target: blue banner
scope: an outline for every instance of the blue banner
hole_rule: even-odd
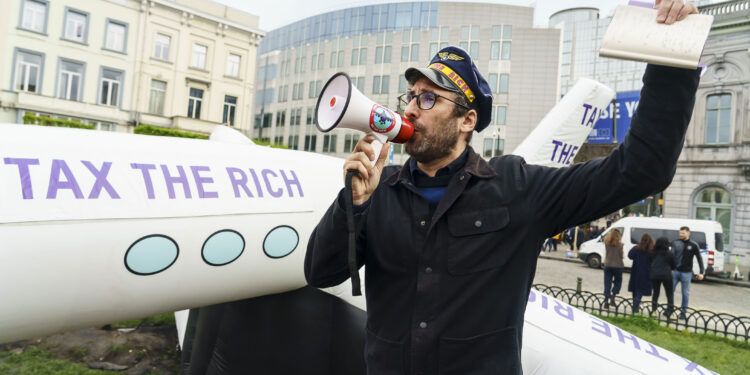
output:
[[[611,103],[608,107],[601,111],[599,119],[592,130],[588,138],[587,142],[593,144],[598,144],[613,143],[615,134],[617,143],[622,143],[626,134],[629,129],[631,120],[639,101],[640,91],[632,91],[628,92],[621,92],[616,94],[616,100]]]

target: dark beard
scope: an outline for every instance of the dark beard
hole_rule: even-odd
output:
[[[460,133],[454,122],[455,118],[450,118],[432,129],[429,133],[424,133],[424,126],[416,122],[414,124],[415,128],[420,130],[418,135],[421,139],[417,142],[414,137],[405,144],[405,149],[408,154],[417,161],[421,163],[428,163],[446,156],[450,154],[455,148],[459,138]]]

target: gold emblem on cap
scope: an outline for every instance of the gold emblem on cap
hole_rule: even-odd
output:
[[[439,52],[438,55],[442,61],[448,60],[459,61],[464,60],[464,57],[452,53],[446,52]]]

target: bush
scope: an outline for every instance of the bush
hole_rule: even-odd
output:
[[[266,140],[261,140],[257,138],[253,138],[252,141],[256,144],[262,146],[269,146],[272,148],[288,149],[285,145],[281,144],[270,144],[270,141]]]
[[[134,133],[147,135],[166,136],[178,137],[187,138],[204,139],[208,139],[207,135],[198,134],[194,133],[186,132],[178,130],[166,128],[144,124],[138,126],[134,129]]]
[[[77,121],[56,118],[52,118],[48,116],[38,116],[30,112],[26,112],[23,117],[23,123],[44,126],[49,126],[64,127],[75,128],[88,129],[92,130],[96,128],[94,127],[96,126]]]

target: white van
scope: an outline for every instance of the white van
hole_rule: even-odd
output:
[[[696,242],[700,248],[706,275],[713,275],[724,270],[723,234],[721,224],[715,221],[705,220],[678,219],[651,217],[627,217],[617,221],[599,236],[583,243],[579,250],[579,258],[585,262],[591,267],[596,268],[601,267],[605,252],[605,247],[603,239],[611,230],[618,229],[622,234],[624,265],[629,269],[632,265],[632,260],[627,257],[628,251],[637,244],[644,233],[649,233],[655,240],[662,236],[666,237],[671,241],[679,239],[679,227],[686,226],[690,228],[690,239]],[[696,260],[693,260],[693,273],[699,273],[699,266]]]

